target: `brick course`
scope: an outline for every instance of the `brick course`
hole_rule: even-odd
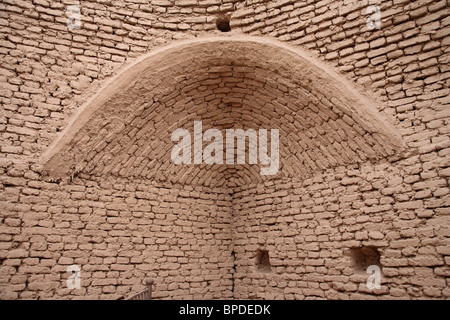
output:
[[[152,275],[156,280],[155,298],[166,299],[314,299],[447,299],[450,295],[449,161],[450,157],[449,58],[450,35],[449,0],[372,1],[381,8],[382,28],[367,30],[367,1],[272,1],[198,0],[142,1],[81,1],[82,29],[67,29],[66,1],[29,1],[5,0],[0,3],[0,206],[0,299],[115,299],[144,289],[143,279]],[[266,52],[258,52],[258,47],[223,45],[202,48],[210,55],[194,55],[200,51],[165,57],[166,69],[140,80],[107,104],[107,108],[90,119],[58,157],[65,174],[53,177],[42,170],[41,158],[86,102],[117,74],[150,53],[187,40],[209,36],[231,38],[243,35],[259,37],[305,51],[377,103],[372,110],[405,144],[398,148],[378,122],[353,111],[346,97],[331,97],[326,78],[321,87],[315,74],[284,59],[270,60],[278,52],[269,46]],[[282,138],[280,175],[263,180],[255,166],[177,167],[170,162],[170,133],[174,125],[189,127],[200,116],[209,127],[280,128]],[[368,275],[355,273],[349,249],[374,246],[379,252],[382,271],[382,289],[370,290],[365,285]],[[74,264],[82,266],[82,289],[70,290],[65,285],[67,266]],[[254,264],[259,249],[270,252],[271,273],[259,272]],[[215,19],[217,14],[231,14],[231,33],[216,31]]]

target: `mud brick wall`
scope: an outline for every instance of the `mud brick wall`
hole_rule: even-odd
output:
[[[447,222],[448,208],[443,207],[443,200],[431,196],[445,191],[446,180],[441,178],[426,182],[418,181],[416,171],[419,165],[409,162],[395,167],[367,165],[357,169],[345,168],[301,181],[282,181],[272,184],[256,185],[240,188],[234,195],[233,210],[242,216],[234,221],[234,251],[236,256],[235,297],[243,299],[369,299],[442,298],[448,296],[448,236],[449,228]],[[376,264],[382,268],[381,289],[368,290],[366,269],[359,270],[357,261],[352,253],[353,248],[372,248],[378,252],[380,260]],[[259,249],[267,251],[270,259],[270,270],[260,270],[254,261]]]
[[[0,9],[0,299],[114,299],[143,290],[145,277],[156,277],[155,298],[169,298],[392,299],[447,299],[450,295],[450,201],[449,188],[450,166],[450,1],[434,0],[349,1],[177,0],[78,1],[66,0],[1,0]],[[78,136],[78,151],[61,155],[72,171],[54,179],[41,170],[43,155],[71,124],[74,116],[111,79],[139,59],[166,46],[211,36],[226,39],[251,36],[278,42],[311,55],[317,68],[328,68],[377,103],[370,110],[380,116],[404,144],[399,148],[384,136],[366,131],[364,113],[352,117],[344,97],[335,97],[317,84],[322,78],[287,67],[293,60],[281,49],[255,51],[258,47],[203,47],[214,59],[204,59],[200,69],[196,61],[176,54],[172,68],[154,83],[167,82],[157,91],[126,97],[114,106],[127,111],[127,129],[117,133],[118,141],[136,141],[137,150],[147,147],[162,158],[155,162],[125,156],[130,149],[113,149],[107,134],[119,117],[111,107],[112,126],[99,126],[105,118],[93,117],[86,127],[89,134]],[[253,166],[177,167],[168,162],[172,145],[167,142],[170,125],[189,126],[194,119],[185,115],[192,111],[210,127],[281,128],[280,175],[263,179]],[[370,290],[365,285],[368,276],[363,270],[369,260],[382,268],[382,289]],[[70,291],[66,286],[68,265],[81,266],[82,288]],[[68,29],[66,8],[77,4],[81,10],[81,29]],[[381,12],[381,29],[367,29],[368,5],[377,5]],[[114,173],[94,170],[97,159],[115,159],[123,166]],[[231,32],[223,33],[216,26],[217,15],[229,15]],[[150,101],[148,118],[140,118],[143,111],[133,107],[143,100]],[[151,174],[128,174],[136,163],[147,169]],[[78,159],[87,154],[94,160],[90,166]],[[149,128],[146,134],[138,135],[137,126]],[[187,105],[187,97],[198,107]]]
[[[114,180],[110,182],[79,179],[69,185],[61,186],[32,179],[12,178],[4,180],[5,187],[1,199],[4,204],[2,211],[2,298],[43,299],[71,296],[75,298],[100,299],[112,299],[130,295],[143,289],[143,279],[153,276],[156,280],[155,298],[170,298],[218,299],[231,297],[231,270],[233,263],[231,258],[230,207],[231,197],[221,191],[198,187],[155,186],[145,183]],[[81,269],[81,289],[70,290],[64,284],[69,275],[65,272],[70,265],[79,265]]]

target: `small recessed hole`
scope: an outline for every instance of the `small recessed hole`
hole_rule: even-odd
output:
[[[223,32],[227,32],[231,31],[230,22],[230,17],[225,15],[220,15],[222,16],[218,16],[216,22],[217,29]]]
[[[354,267],[355,273],[359,274],[366,273],[368,267],[372,265],[381,266],[380,261],[380,254],[375,247],[364,247],[360,248],[351,248],[350,253],[353,269]]]
[[[270,263],[269,252],[266,250],[258,250],[256,256],[256,269],[258,272],[267,273],[271,272],[271,267]]]

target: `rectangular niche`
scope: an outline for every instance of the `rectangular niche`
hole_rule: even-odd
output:
[[[260,249],[257,251],[255,264],[256,268],[256,271],[262,273],[268,273],[272,272],[270,262],[269,252],[266,250],[260,250]]]
[[[380,260],[380,254],[375,247],[363,247],[359,248],[351,248],[350,251],[351,262],[356,274],[365,274],[369,266],[374,265],[381,267]]]

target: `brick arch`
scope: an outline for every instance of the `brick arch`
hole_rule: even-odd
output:
[[[142,57],[112,79],[78,111],[66,128],[41,158],[43,173],[54,179],[68,177],[80,172],[93,176],[108,175],[152,179],[174,183],[195,183],[213,186],[234,185],[274,178],[274,176],[260,176],[258,165],[175,165],[169,157],[174,143],[169,139],[176,128],[185,128],[192,132],[194,121],[202,120],[204,129],[215,128],[222,130],[230,128],[280,129],[280,170],[276,177],[285,178],[296,176],[304,177],[330,168],[369,161],[398,158],[404,148],[402,140],[391,124],[378,113],[378,104],[359,92],[350,82],[304,51],[273,40],[240,36],[197,39],[178,43],[152,52]]]

